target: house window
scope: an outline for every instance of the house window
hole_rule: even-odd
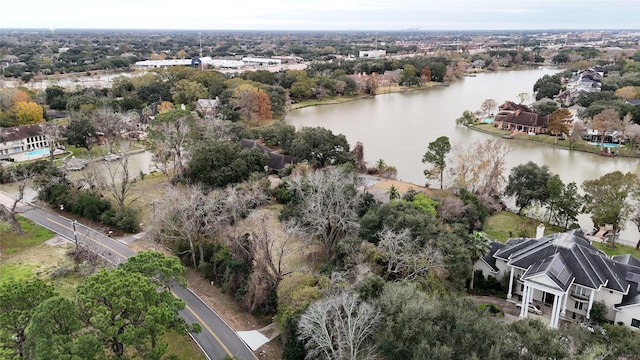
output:
[[[640,320],[638,319],[633,318],[631,321],[631,327],[640,328]]]
[[[578,296],[587,298],[590,294],[590,290],[584,287],[577,285],[574,288],[573,293]]]
[[[578,301],[575,301],[574,308],[579,310],[583,310],[583,303]]]

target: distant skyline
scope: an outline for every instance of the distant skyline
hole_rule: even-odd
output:
[[[231,30],[401,30],[408,29],[435,30],[524,30],[547,29],[640,29],[639,0],[408,0],[391,1],[373,0],[260,0],[180,1],[154,0],[66,0],[62,3],[49,0],[32,0],[26,1],[8,1],[1,5],[0,28],[119,29]]]

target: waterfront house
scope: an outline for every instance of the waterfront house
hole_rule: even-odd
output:
[[[521,305],[520,318],[526,318],[528,305],[533,304],[541,305],[550,316],[550,327],[556,328],[560,320],[579,322],[587,322],[594,302],[601,301],[606,305],[607,311],[606,318],[612,322],[626,325],[636,329],[640,328],[640,260],[630,255],[618,255],[611,258],[593,246],[590,241],[579,231],[572,231],[543,236],[544,226],[539,232],[538,238],[514,238],[507,240],[504,244],[493,242],[489,253],[474,265],[474,270],[480,270],[486,276],[492,276],[499,279],[509,277],[507,299],[516,298]]]
[[[0,156],[4,157],[8,157],[14,154],[44,148],[48,148],[49,145],[45,130],[46,123],[39,123],[37,124],[25,125],[6,128],[0,128]]]
[[[599,69],[591,68],[574,73],[567,83],[566,90],[557,95],[558,99],[563,101],[566,106],[569,106],[575,103],[578,98],[583,95],[592,92],[599,92],[601,89],[603,76],[604,72]]]
[[[511,101],[507,101],[498,107],[499,112],[494,118],[494,125],[504,130],[522,132],[530,134],[539,134],[547,132],[548,124],[548,116],[541,116],[525,105],[515,103]]]

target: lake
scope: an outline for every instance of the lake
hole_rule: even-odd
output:
[[[556,73],[560,70],[549,68],[539,68],[530,70],[506,71],[479,74],[475,77],[466,77],[447,86],[437,86],[425,90],[381,95],[368,99],[339,104],[310,107],[291,111],[285,120],[298,128],[306,126],[321,126],[345,135],[352,147],[358,141],[363,142],[365,159],[371,167],[378,159],[382,159],[389,165],[395,166],[398,171],[397,179],[418,184],[425,184],[423,172],[425,166],[421,161],[429,143],[441,136],[448,136],[453,146],[459,144],[463,146],[490,138],[508,142],[513,148],[507,159],[507,174],[512,167],[531,161],[541,165],[548,165],[551,172],[559,175],[565,183],[573,181],[580,185],[583,181],[596,178],[616,170],[640,174],[640,163],[638,159],[604,157],[593,154],[571,151],[514,140],[508,140],[472,130],[455,124],[455,120],[466,110],[477,111],[484,100],[491,98],[500,104],[507,100],[519,102],[518,93],[528,93],[531,97],[533,85],[543,75]],[[629,242],[636,241],[638,232],[635,226],[630,222],[620,236]],[[590,230],[593,225],[588,215],[580,215],[579,222],[583,229]]]

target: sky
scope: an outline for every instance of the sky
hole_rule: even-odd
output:
[[[403,30],[413,28],[425,30],[498,30],[573,29],[640,29],[640,0],[383,0],[207,0],[203,1],[155,0],[66,0],[58,2],[51,0],[3,0],[0,9],[0,28],[17,28],[148,29],[221,30]]]

